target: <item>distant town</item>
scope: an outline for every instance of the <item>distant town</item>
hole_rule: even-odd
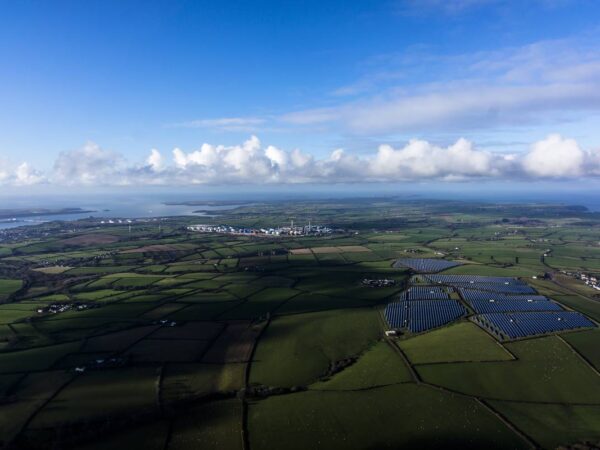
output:
[[[226,225],[197,224],[188,226],[187,229],[195,232],[246,235],[281,236],[325,235],[333,233],[335,231],[342,231],[340,230],[334,230],[326,226],[314,225],[309,224],[302,226],[295,226],[292,220],[290,225],[281,227],[271,228],[259,228],[237,227]]]

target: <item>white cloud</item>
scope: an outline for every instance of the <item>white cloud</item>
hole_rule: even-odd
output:
[[[311,161],[310,157],[297,150],[290,153],[281,150],[274,146],[263,148],[260,141],[255,135],[241,145],[231,146],[203,144],[199,150],[187,153],[177,148],[173,150],[173,158],[179,176],[194,183],[244,182],[253,183],[265,183],[281,181],[287,181],[281,177],[288,174],[293,177],[297,169],[305,166]]]
[[[0,157],[0,186],[4,185],[27,186],[42,183],[46,181],[45,177],[43,173],[35,169],[27,162],[23,162],[15,167],[8,161]]]
[[[398,13],[405,14],[422,14],[431,13],[432,11],[450,14],[455,14],[475,8],[502,3],[503,0],[397,0],[395,9]]]
[[[203,144],[199,150],[187,153],[178,148],[173,151],[173,166],[168,171],[169,184],[205,184],[246,183],[257,184],[290,183],[385,182],[397,182],[411,180],[459,180],[505,178],[533,179],[562,177],[593,176],[600,174],[600,156],[593,158],[594,153],[581,151],[576,142],[556,135],[552,135],[532,145],[531,151],[525,155],[511,154],[501,154],[479,149],[472,142],[461,138],[451,145],[444,147],[422,140],[411,140],[404,147],[396,148],[389,145],[380,145],[376,152],[362,156],[350,155],[342,149],[333,150],[329,156],[320,159],[296,149],[289,151],[270,145],[265,147],[255,135],[241,145],[230,146]]]
[[[395,12],[406,15],[423,15],[435,13],[437,14],[442,13],[452,15],[460,14],[488,6],[514,8],[515,4],[513,0],[397,0],[395,4]],[[519,0],[521,6],[531,5],[544,8],[554,8],[567,5],[572,2],[569,0]]]
[[[515,127],[576,119],[583,113],[593,111],[600,112],[600,51],[597,46],[599,33],[595,32],[568,39],[536,42],[532,44],[489,52],[457,55],[436,55],[417,48],[400,54],[382,55],[363,64],[368,69],[358,80],[333,92],[338,99],[335,104],[289,112],[278,118],[284,123],[294,126],[309,126],[380,137],[409,132],[426,132],[435,127],[436,132],[445,131],[461,132],[483,128],[493,128],[508,125]],[[352,100],[340,100],[339,95],[352,95]]]
[[[532,145],[531,149],[525,157],[523,161],[523,167],[526,172],[534,176],[541,177],[576,177],[581,175],[584,171],[585,154],[580,148],[576,141],[572,139],[563,139],[560,135],[556,134],[547,137],[547,138]]]
[[[265,123],[266,119],[255,117],[223,117],[225,118],[204,119],[194,120],[175,124],[176,127],[193,128],[206,128],[224,131],[228,131],[251,132],[257,130],[259,126]]]
[[[55,162],[52,177],[52,181],[58,184],[69,185],[88,185],[121,184],[124,180],[120,184],[117,179],[122,170],[123,159],[120,155],[103,149],[93,142],[88,142],[81,148],[76,150],[61,152]]]
[[[163,158],[159,151],[156,149],[152,149],[151,152],[150,156],[147,158],[146,162],[149,167],[154,171],[158,172],[158,171],[162,170],[163,166]]]
[[[37,184],[44,180],[44,176],[39,172],[31,167],[27,162],[23,162],[16,168],[15,173],[14,180],[14,184],[18,186],[25,186]]]
[[[471,142],[460,138],[456,143],[446,148],[433,145],[426,141],[418,140],[412,140],[404,147],[397,150],[388,145],[380,146],[376,156],[371,162],[370,169],[374,176],[392,177],[410,179],[420,178],[467,177],[487,177],[499,175],[502,164],[501,157],[485,151],[476,150]]]
[[[420,94],[394,94],[385,99],[363,100],[335,107],[312,109],[287,114],[282,117],[283,121],[296,125],[307,125],[326,124],[341,127],[351,132],[362,134],[382,134],[413,131],[433,127],[437,129],[473,129],[501,125],[520,125],[540,120],[539,112],[549,121],[557,114],[564,114],[574,110],[600,110],[600,82],[579,82],[577,83],[556,83],[541,85],[509,86],[488,86],[472,83],[466,86],[448,87],[442,90],[435,88]]]
[[[47,175],[34,170],[26,162],[13,169],[5,163],[0,165],[0,185],[31,185],[49,181],[54,184],[71,186],[128,185],[168,185],[177,186],[201,184],[211,185],[260,184],[396,182],[437,180],[454,181],[497,179],[534,180],[543,179],[565,179],[600,176],[600,151],[583,150],[576,141],[554,134],[532,144],[529,151],[523,154],[502,154],[479,148],[469,141],[462,138],[447,146],[436,145],[424,140],[412,140],[400,147],[382,144],[372,153],[358,156],[337,148],[321,159],[295,148],[290,151],[271,145],[264,146],[255,135],[241,144],[232,146],[204,144],[197,150],[186,152],[178,148],[174,149],[171,161],[167,161],[155,148],[142,165],[129,163],[120,155],[100,148],[97,144],[89,142],[77,150],[60,153],[52,171]]]
[[[4,159],[0,159],[0,185],[2,185],[9,177],[9,171],[8,162],[3,160]]]

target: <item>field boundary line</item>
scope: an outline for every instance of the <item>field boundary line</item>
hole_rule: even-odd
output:
[[[590,403],[572,402],[568,403],[562,402],[542,401],[520,400],[502,399],[498,398],[480,397],[483,399],[489,401],[499,402],[520,404],[541,405],[566,406],[596,407],[600,407],[600,403]]]
[[[384,340],[387,344],[391,346],[394,351],[399,355],[408,369],[414,382],[418,384],[422,382],[422,381],[418,373],[408,358],[398,345],[389,337],[384,334]],[[378,315],[381,325],[383,325],[385,331],[385,326],[386,322],[383,316],[383,311],[379,309]]]
[[[249,385],[251,368],[255,353],[260,340],[271,323],[272,319],[271,315],[269,315],[264,325],[261,329],[255,340],[247,362],[246,364],[244,376],[244,388],[247,389]],[[248,401],[244,398],[242,398],[242,427],[241,431],[242,439],[242,450],[250,450],[250,445],[248,423]]]
[[[535,441],[513,424],[504,416],[489,405],[488,400],[490,400],[481,397],[468,394],[453,390],[427,382],[422,382],[421,385],[432,389],[447,393],[451,395],[455,395],[473,400],[482,406],[491,413],[503,423],[512,431],[529,445],[532,449],[537,449],[541,448]]]
[[[600,406],[600,402],[598,403],[567,402],[547,401],[525,400],[519,400],[505,399],[471,394],[436,384],[426,381],[421,381],[420,383],[425,386],[438,390],[461,396],[472,398],[476,398],[487,401],[504,402],[538,405],[551,405],[574,406],[593,406],[597,407]]]
[[[164,409],[162,397],[162,387],[164,379],[164,375],[166,363],[162,363],[158,370],[156,382],[156,398],[157,406],[161,415],[164,415]]]
[[[206,345],[197,357],[195,362],[203,364],[207,364],[202,360],[208,352],[213,346],[216,342],[225,332],[229,326],[229,323],[225,323],[223,327],[219,331],[213,338],[208,340],[208,345]],[[198,342],[203,342],[202,340],[198,340]],[[222,364],[220,363],[213,363],[216,364]]]
[[[306,292],[298,290],[298,292],[292,296],[284,300],[277,305],[272,311],[272,315],[279,316],[284,315],[286,314],[277,314],[277,311],[289,302],[295,298],[305,293]],[[295,288],[291,288],[289,289],[293,289]]]
[[[169,447],[171,443],[173,433],[174,423],[175,418],[170,418],[166,420],[168,420],[168,424],[164,443],[163,448],[163,450],[168,450]]]
[[[361,392],[380,389],[392,386],[409,385],[415,385],[414,381],[400,381],[400,382],[385,384],[369,386],[370,387],[351,389],[319,389],[311,388],[309,384],[304,392],[334,393],[345,392],[349,393],[356,392]]]
[[[241,436],[242,450],[250,450],[250,445],[248,429],[248,403],[246,399],[241,399],[242,407],[242,426],[240,432]]]
[[[475,364],[498,363],[509,363],[515,360],[511,359],[506,359],[504,360],[485,360],[477,361],[479,360],[461,361],[441,361],[433,362],[413,363],[414,367],[431,366],[440,366],[454,364]]]
[[[33,420],[37,414],[38,414],[53,400],[71,383],[78,377],[75,375],[71,375],[71,377],[57,388],[54,393],[43,402],[41,403],[39,407],[35,409],[23,423],[21,427],[14,437],[12,441],[13,442],[18,439],[21,434],[26,430]]]
[[[600,371],[582,354],[573,346],[560,335],[556,335],[558,339],[564,343],[572,352],[598,376],[600,377]]]
[[[524,441],[532,448],[537,449],[542,447],[536,442],[528,435],[511,422],[502,414],[498,411],[493,408],[488,402],[480,398],[474,397],[474,400],[484,407],[487,410],[500,420],[506,426]]]

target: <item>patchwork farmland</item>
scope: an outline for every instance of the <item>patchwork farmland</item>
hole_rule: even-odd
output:
[[[58,448],[110,449],[126,443],[132,448],[160,449],[385,448],[438,448],[449,445],[462,448],[553,448],[600,440],[600,356],[600,302],[591,288],[566,278],[561,269],[593,271],[600,253],[593,244],[596,232],[559,208],[540,212],[540,225],[529,227],[501,221],[509,212],[452,205],[444,212],[439,204],[382,203],[375,205],[308,203],[247,205],[224,213],[229,224],[263,227],[281,217],[316,217],[340,231],[326,236],[261,237],[192,233],[186,229],[192,218],[170,218],[161,227],[113,225],[100,227],[92,221],[46,224],[43,237],[11,238],[0,243],[0,387],[2,394],[0,432],[3,447],[19,449]],[[550,245],[556,250],[542,263],[538,254]],[[393,281],[365,286],[364,279]],[[515,206],[512,214],[520,219],[524,212]]]

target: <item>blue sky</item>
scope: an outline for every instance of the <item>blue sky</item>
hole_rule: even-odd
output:
[[[0,23],[0,184],[7,186],[42,185],[182,185],[236,183],[291,183],[443,181],[595,179],[600,173],[600,3],[592,0],[528,0],[252,1],[90,1],[25,1],[4,3]]]

